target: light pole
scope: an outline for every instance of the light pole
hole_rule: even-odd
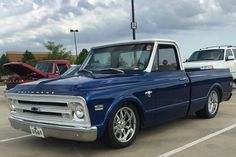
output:
[[[76,56],[76,58],[78,54],[77,47],[76,34],[75,33],[78,32],[78,29],[72,30],[74,29],[69,29],[71,30],[69,31],[74,33],[74,39],[75,45]]]
[[[136,38],[136,32],[135,32],[137,28],[137,22],[135,22],[135,17],[134,4],[134,0],[131,0],[131,4],[132,14],[132,18],[131,27],[133,35],[133,40],[137,39]]]

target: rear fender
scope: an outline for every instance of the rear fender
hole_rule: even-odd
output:
[[[218,89],[220,96],[220,102],[222,99],[222,86],[218,83],[213,83],[215,84],[211,85],[208,91],[205,96],[200,99],[200,101],[195,102],[191,102],[190,111],[189,109],[188,114],[192,114],[198,111],[202,110],[207,103],[208,99],[208,97],[210,93],[214,88]]]
[[[223,95],[223,90],[221,89],[223,89],[221,85],[222,84],[216,83],[212,85],[209,90],[207,94],[207,98],[208,97],[211,91],[215,88],[218,90],[220,98],[220,103],[222,101]]]

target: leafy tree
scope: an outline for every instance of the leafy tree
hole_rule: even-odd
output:
[[[29,65],[36,66],[34,65],[38,62],[37,61],[35,57],[30,51],[26,50],[23,56],[22,61],[24,63],[31,64]]]
[[[4,76],[9,74],[10,72],[3,68],[3,65],[9,62],[8,57],[4,54],[3,53],[0,59],[0,76]]]
[[[86,49],[82,49],[82,50],[79,55],[76,59],[75,64],[82,64],[87,56],[88,54],[88,50]]]
[[[49,54],[48,55],[45,59],[49,59],[54,60],[59,59],[68,60],[72,62],[73,62],[73,58],[71,54],[71,51],[66,50],[62,44],[56,44],[56,43],[52,41],[48,41],[47,43],[44,43],[44,46],[49,50]]]

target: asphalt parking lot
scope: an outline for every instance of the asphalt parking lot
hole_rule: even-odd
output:
[[[191,116],[161,125],[146,129],[141,130],[135,142],[127,148],[116,150],[109,148],[100,142],[84,143],[73,141],[54,139],[53,138],[43,139],[37,138],[20,131],[12,129],[7,119],[9,114],[9,112],[3,92],[4,88],[0,87],[0,152],[1,152],[0,156],[5,157],[66,157],[74,156],[83,157],[114,157],[118,156],[133,157],[157,157],[161,156],[186,157],[206,157],[220,157],[224,156],[231,157],[235,157],[236,155],[236,89],[234,89],[234,93],[230,101],[222,103],[217,116],[213,119],[203,120],[205,119],[199,119],[194,116]]]

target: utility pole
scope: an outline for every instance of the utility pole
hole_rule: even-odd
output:
[[[131,27],[133,35],[133,40],[137,39],[136,38],[136,32],[137,26],[137,22],[135,22],[135,17],[134,4],[134,0],[131,0],[131,4],[132,14],[132,18]]]
[[[76,33],[77,32],[78,34],[78,29],[73,30],[72,28],[70,31],[71,32],[74,34],[74,40],[75,46],[76,56],[77,58],[78,53],[77,46]]]

